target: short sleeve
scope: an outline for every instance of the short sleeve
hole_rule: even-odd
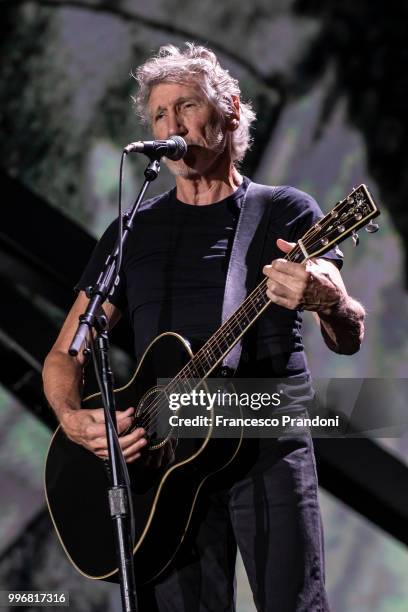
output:
[[[96,245],[86,266],[78,282],[75,287],[75,291],[85,290],[88,287],[94,285],[97,281],[104,264],[115,245],[117,238],[118,224],[116,220],[110,224]],[[126,295],[125,278],[121,271],[119,283],[116,287],[112,296],[110,296],[109,301],[123,312],[126,308]]]
[[[287,198],[288,207],[291,211],[291,218],[289,224],[289,241],[296,242],[306,233],[308,229],[324,216],[319,206],[312,196],[302,191],[292,187],[283,187],[281,197]],[[344,256],[339,247],[335,246],[320,257],[330,260],[340,269],[342,268]]]

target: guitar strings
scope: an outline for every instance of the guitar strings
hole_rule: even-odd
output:
[[[176,384],[194,377],[202,378],[198,368],[209,368],[214,369],[232,347],[227,341],[227,350],[220,349],[222,354],[217,357],[210,346],[216,344],[220,351],[219,337],[225,337],[225,331],[236,340],[248,330],[255,321],[255,317],[244,323],[243,330],[240,323],[244,316],[248,319],[248,314],[252,309],[256,312],[251,314],[259,315],[262,310],[267,308],[272,302],[266,295],[265,290],[267,282],[266,277],[256,287],[241,305],[207,341],[165,388],[159,391],[166,396],[174,390]],[[331,224],[333,219],[337,219],[349,205],[349,196],[342,201],[327,215],[315,223],[304,235],[301,240],[307,252],[317,235]],[[149,411],[144,420],[140,419],[140,425],[148,428],[168,404],[161,400],[153,400],[152,404],[147,407]],[[283,257],[286,261],[295,261],[303,253],[298,244]],[[262,308],[257,310],[258,303],[262,302]],[[238,337],[235,332],[237,325],[239,329]],[[333,232],[338,231],[338,227],[334,227]],[[302,264],[308,258],[304,257]],[[213,361],[207,355],[212,355]],[[189,391],[194,389],[189,385]]]

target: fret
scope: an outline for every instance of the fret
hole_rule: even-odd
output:
[[[198,378],[198,379],[202,378],[205,374],[206,370],[205,366],[202,365],[197,358],[198,353],[192,358],[191,363],[193,367],[191,373],[194,373],[194,377],[193,375],[192,378]]]
[[[229,350],[230,345],[227,340],[223,335],[220,335],[217,339],[217,343],[219,350],[220,354],[222,355],[226,354],[224,353]]]
[[[262,282],[244,302],[241,306],[201,348],[192,359],[189,368],[184,368],[184,375],[194,374],[193,378],[204,378],[223,358],[231,349],[236,342],[248,329],[261,311],[269,301],[266,294],[266,283]]]
[[[231,327],[231,323],[229,319],[222,327],[221,326],[220,332],[225,340],[226,344],[230,346],[236,337]]]
[[[200,374],[196,368],[193,360],[191,360],[185,370],[186,376],[189,378],[200,378]]]
[[[242,329],[246,329],[248,325],[252,322],[253,317],[249,315],[248,310],[248,300],[246,300],[245,303],[245,309],[240,308],[243,312],[239,316],[239,325]]]
[[[192,361],[190,361],[188,365],[183,369],[184,376],[183,378],[191,379],[198,378],[200,377],[200,373],[196,370]]]
[[[193,358],[192,360],[194,364],[195,370],[199,373],[199,377],[202,378],[206,376],[207,372],[211,369],[211,365],[205,357],[202,352],[201,348]]]
[[[259,286],[257,289],[254,293],[254,295],[249,297],[250,300],[253,306],[256,311],[256,313],[258,313],[260,309],[264,307],[265,305],[269,300],[269,299],[266,294],[266,284],[265,282],[265,287],[262,287],[262,291],[259,290]]]
[[[201,351],[202,355],[201,354],[201,359],[204,359],[207,366],[209,368],[214,364],[213,357],[212,349],[208,348],[208,343],[207,342],[202,349]]]
[[[218,356],[223,354],[223,351],[227,349],[229,347],[224,345],[224,349],[220,344],[223,340],[222,336],[218,336],[216,333],[210,340],[215,346],[213,350],[214,355],[218,357]]]
[[[185,378],[179,375],[178,375],[169,383],[165,389],[165,395],[169,401],[169,394],[176,393],[180,394],[182,393],[186,393],[190,394],[194,387],[189,384],[189,378]]]

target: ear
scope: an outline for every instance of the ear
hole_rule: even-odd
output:
[[[234,131],[238,128],[240,120],[240,101],[239,96],[235,95],[231,95],[231,106],[232,108],[231,113],[228,117],[226,121],[226,129],[229,131]]]

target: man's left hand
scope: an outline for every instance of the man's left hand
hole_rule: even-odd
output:
[[[323,314],[329,314],[337,307],[344,296],[343,283],[339,284],[332,279],[331,270],[338,272],[334,265],[321,259],[309,260],[302,264],[290,262],[283,259],[277,259],[262,269],[267,278],[267,296],[272,302],[290,309],[303,309],[317,312]],[[296,245],[279,238],[276,245],[285,253],[287,253]]]

